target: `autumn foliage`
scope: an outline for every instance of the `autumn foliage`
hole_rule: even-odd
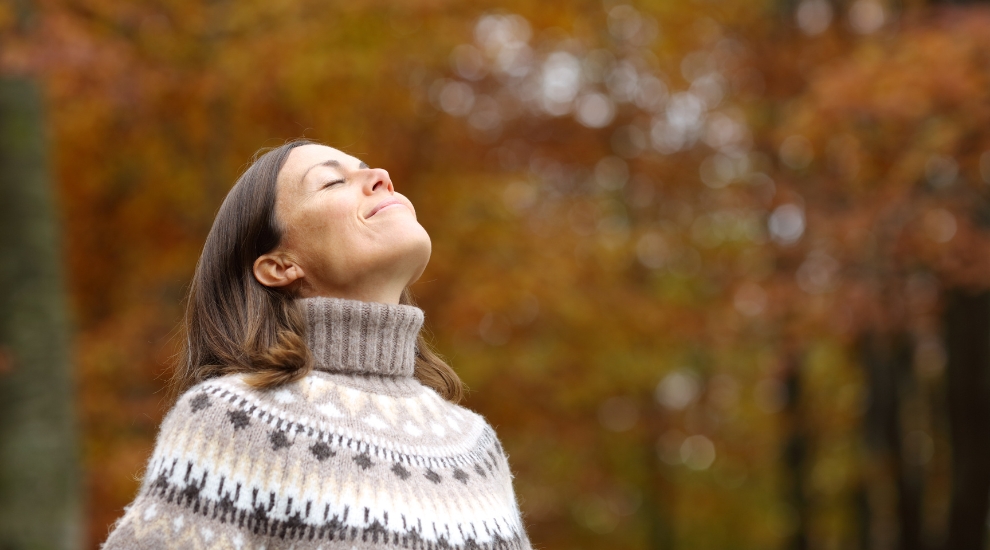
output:
[[[990,420],[985,404],[960,417],[953,407],[979,402],[990,359],[965,346],[990,345],[990,302],[982,309],[990,282],[990,10],[978,3],[952,8],[921,2],[803,0],[799,2],[390,2],[241,2],[37,0],[31,25],[15,30],[13,8],[0,6],[0,71],[34,75],[44,84],[72,302],[90,547],[95,547],[133,496],[160,419],[184,293],[218,204],[256,149],[305,135],[389,170],[397,189],[411,198],[435,245],[430,267],[414,289],[438,348],[471,388],[467,404],[487,417],[505,441],[530,538],[542,548],[942,548],[968,529],[959,506],[986,514],[990,472],[968,466],[990,458],[975,436]],[[983,502],[970,501],[959,482],[982,490]],[[952,346],[966,326],[978,335]]]

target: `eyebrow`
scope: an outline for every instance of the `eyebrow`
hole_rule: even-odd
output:
[[[304,181],[307,174],[313,169],[321,166],[328,167],[337,168],[341,168],[341,164],[335,160],[331,159],[313,165],[306,170],[300,179],[300,182]],[[362,161],[359,165],[359,169],[365,169],[370,168],[369,165]]]

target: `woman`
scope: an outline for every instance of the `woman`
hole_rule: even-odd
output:
[[[173,395],[182,394],[164,420],[138,496],[112,531],[103,548],[359,549],[380,548],[529,548],[512,488],[508,463],[493,430],[480,416],[456,405],[463,389],[455,373],[431,351],[422,337],[423,311],[411,305],[407,287],[421,275],[430,257],[431,243],[407,198],[395,192],[389,175],[335,149],[307,141],[295,141],[264,153],[247,169],[224,200],[208,236],[191,285],[185,321],[187,336],[184,360],[173,379]]]

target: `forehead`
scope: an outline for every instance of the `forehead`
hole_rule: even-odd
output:
[[[314,166],[332,160],[338,162],[344,170],[355,170],[362,164],[360,160],[334,148],[316,144],[308,144],[292,149],[279,175],[280,184],[285,185],[298,184],[307,171]]]

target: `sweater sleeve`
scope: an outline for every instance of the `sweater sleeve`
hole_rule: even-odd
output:
[[[216,508],[209,515],[199,494],[208,489],[204,484],[212,450],[229,430],[223,409],[215,403],[216,399],[195,386],[181,397],[163,421],[137,496],[125,509],[124,514],[115,524],[103,546],[102,550],[135,549],[162,550],[201,547],[205,541],[208,547],[252,547],[250,532],[237,528],[233,521],[210,521],[209,516],[216,516]]]
[[[517,533],[518,540],[512,542],[520,548],[533,550],[526,531],[513,482],[514,478],[512,474],[508,455],[500,441],[493,426],[483,419],[486,426],[492,435],[493,448],[486,451],[492,462],[496,467],[493,471],[505,472],[505,475],[501,476],[504,494],[504,501],[511,504],[513,510],[507,516],[515,518],[518,524],[514,529]]]

